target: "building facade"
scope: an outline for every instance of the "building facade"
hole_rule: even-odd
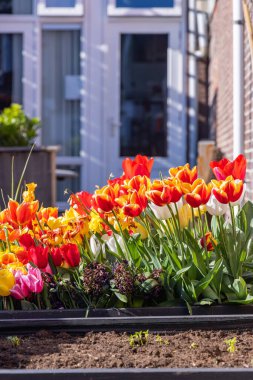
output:
[[[187,1],[182,0],[0,0],[0,110],[14,102],[21,103],[29,116],[37,116],[42,120],[42,126],[38,143],[44,145],[59,145],[60,149],[57,161],[57,168],[64,169],[65,175],[59,176],[58,187],[58,203],[65,202],[64,189],[69,187],[73,192],[82,189],[93,190],[95,185],[103,185],[111,173],[116,176],[120,174],[122,159],[127,156],[134,156],[139,153],[155,157],[154,175],[159,177],[159,172],[166,174],[169,167],[185,164],[190,148],[192,160],[196,158],[195,141],[189,146],[187,118],[187,98],[186,94],[188,86],[187,63]],[[192,124],[194,129],[196,121],[193,114]]]

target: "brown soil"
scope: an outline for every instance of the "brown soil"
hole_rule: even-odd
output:
[[[121,367],[132,368],[183,367],[253,367],[253,332],[249,331],[203,331],[171,332],[158,335],[150,333],[146,343],[142,346],[129,347],[129,334],[112,332],[102,333],[89,333],[77,335],[72,335],[65,333],[52,333],[45,331],[41,331],[28,337],[0,337],[0,368],[38,369],[55,368],[106,368]],[[227,352],[228,344],[224,341],[236,337],[235,352]]]

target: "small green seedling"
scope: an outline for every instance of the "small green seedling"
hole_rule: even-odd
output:
[[[155,339],[156,342],[160,344],[164,343],[163,342],[163,340],[161,336],[159,335],[157,335]]]
[[[227,351],[231,353],[234,353],[236,349],[236,344],[237,340],[235,336],[234,338],[230,339],[228,339],[224,341],[227,346]]]
[[[148,342],[149,332],[147,329],[146,331],[142,331],[136,332],[133,334],[129,336],[129,344],[132,349],[142,346]]]
[[[8,340],[10,341],[13,347],[18,347],[21,343],[21,341],[19,337],[17,336],[8,336],[7,339]]]
[[[192,343],[191,343],[190,347],[191,349],[195,349],[198,348],[198,344],[194,342]]]

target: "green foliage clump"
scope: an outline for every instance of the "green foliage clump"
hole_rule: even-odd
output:
[[[0,116],[0,146],[4,147],[15,146],[27,146],[31,145],[36,137],[39,126],[39,118],[29,118],[24,112],[21,105],[17,104],[13,104],[9,107],[4,109]]]

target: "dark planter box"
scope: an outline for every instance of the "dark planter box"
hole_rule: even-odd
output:
[[[56,189],[56,154],[60,147],[51,146],[47,147],[34,148],[28,163],[28,165],[23,179],[26,183],[33,182],[37,183],[36,197],[45,207],[55,205]],[[4,195],[6,199],[11,193],[12,157],[14,157],[14,191],[16,188],[18,183],[26,161],[30,151],[30,147],[0,147],[0,163],[1,167],[0,186],[3,190]],[[3,203],[0,196],[0,205],[3,209]]]
[[[28,334],[39,329],[48,329],[54,331],[80,332],[93,331],[122,331],[133,332],[148,329],[151,331],[161,331],[193,329],[222,329],[253,328],[253,306],[243,306],[223,305],[225,306],[201,307],[193,307],[191,316],[185,307],[147,308],[125,309],[90,309],[88,315],[86,309],[74,310],[46,310],[24,311],[4,311],[0,312],[0,334]]]
[[[185,369],[177,368],[175,369],[94,369],[60,370],[39,370],[35,371],[31,370],[0,370],[0,379],[5,380],[86,380],[149,380],[243,380],[252,380],[253,376],[253,369],[211,369],[207,368],[197,369]]]
[[[19,311],[0,311],[0,335],[30,334],[40,329],[48,329],[54,331],[80,332],[91,331],[127,331],[132,332],[147,329],[151,331],[160,331],[196,329],[224,329],[253,328],[253,306],[243,306],[223,305],[225,306],[202,307],[193,307],[191,316],[185,307],[125,309],[91,309],[86,319],[86,310],[53,310]],[[138,369],[127,368],[123,369],[82,369],[42,370],[0,370],[0,380],[56,380],[60,379],[69,380],[121,380],[174,380],[251,380],[253,376],[253,369],[235,368],[216,369],[206,368],[178,368]]]

